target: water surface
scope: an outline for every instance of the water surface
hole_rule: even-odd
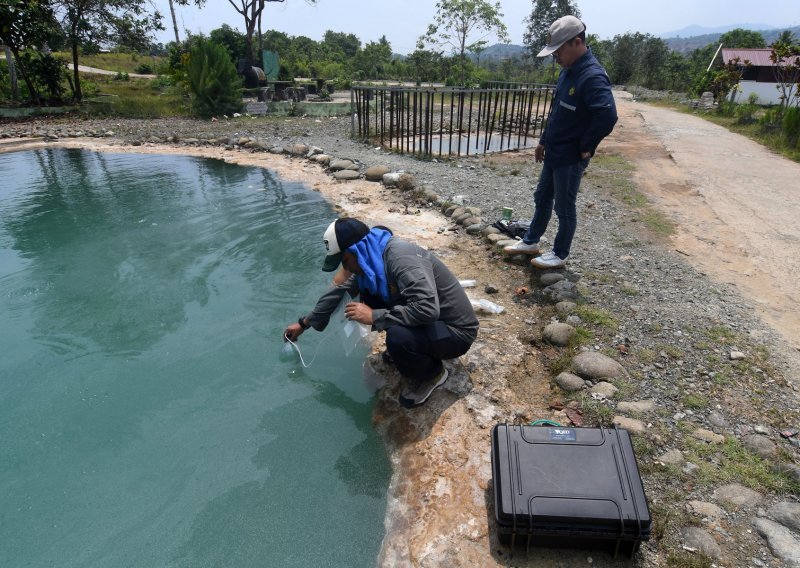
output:
[[[0,154],[0,528],[0,566],[372,566],[382,538],[389,465],[371,425],[372,396],[363,383],[360,356],[345,358],[337,341],[312,332],[301,340],[307,360],[318,346],[317,361],[308,369],[278,361],[281,329],[312,305],[330,277],[319,270],[324,253],[319,237],[334,215],[329,205],[302,185],[287,183],[269,171],[186,157],[101,154],[68,149]]]

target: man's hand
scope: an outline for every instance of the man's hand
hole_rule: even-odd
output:
[[[372,314],[373,309],[364,303],[350,302],[345,307],[345,315],[348,320],[352,320],[363,324],[370,325],[373,323]]]
[[[543,162],[544,158],[545,150],[545,146],[541,144],[539,144],[535,149],[535,154],[534,152],[535,160],[538,163]]]
[[[296,342],[301,334],[305,331],[298,323],[295,323],[288,325],[284,332],[284,342],[287,338],[293,342]]]
[[[590,152],[581,152],[581,154],[580,155],[582,160],[586,160],[591,158],[592,157],[592,153]]]

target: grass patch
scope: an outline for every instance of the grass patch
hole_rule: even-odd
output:
[[[711,340],[717,343],[731,343],[736,337],[736,333],[729,328],[724,326],[712,326],[706,330],[706,336]]]
[[[579,316],[582,320],[597,326],[605,328],[612,331],[616,331],[619,325],[619,321],[607,311],[587,305],[580,305],[575,308],[575,314]]]
[[[638,213],[638,220],[642,222],[653,235],[661,238],[670,236],[676,232],[676,226],[672,221],[653,206],[644,194],[637,189],[632,179],[633,167],[620,156],[612,155],[600,155],[593,158],[591,167],[587,171],[587,178],[594,184],[607,190],[611,196]]]
[[[683,399],[683,405],[688,408],[695,410],[700,410],[710,407],[710,401],[705,397],[701,395],[695,394],[687,394]]]
[[[97,53],[99,54],[85,55],[81,54],[79,57],[79,64],[86,66],[115,72],[126,73],[139,73],[146,67],[150,68],[149,74],[157,73],[155,72],[166,63],[166,58],[159,56],[140,55],[135,53]],[[58,52],[53,54],[62,59],[72,62],[72,56],[71,52]]]
[[[99,76],[93,75],[85,84],[87,102],[91,113],[138,118],[153,118],[175,116],[189,116],[189,111],[182,96],[175,87],[170,86],[144,79],[133,79],[129,81],[118,81],[109,76]]]
[[[667,567],[684,568],[710,568],[715,565],[712,560],[704,555],[691,553],[687,551],[680,551],[676,552],[670,553],[667,559]]]
[[[610,427],[612,423],[614,415],[614,410],[601,401],[595,400],[583,391],[579,396],[577,400],[580,409],[582,413],[585,426],[591,426],[596,427],[603,426]]]
[[[727,438],[722,445],[712,445],[686,438],[684,446],[687,460],[697,464],[699,468],[695,473],[696,480],[707,485],[716,485],[730,483],[738,483],[760,492],[773,492],[779,495],[800,495],[800,483],[784,474],[775,472],[771,469],[770,464],[750,452],[736,438]]]

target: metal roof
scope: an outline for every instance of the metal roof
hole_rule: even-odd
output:
[[[766,48],[734,49],[723,48],[722,51],[723,64],[727,64],[732,60],[738,57],[741,62],[749,61],[751,65],[756,66],[774,67],[775,66],[770,59],[771,49]]]

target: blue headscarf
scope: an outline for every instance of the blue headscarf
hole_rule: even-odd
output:
[[[359,266],[363,270],[363,275],[356,275],[359,289],[367,291],[371,294],[380,296],[385,302],[389,303],[389,291],[383,258],[383,253],[388,242],[393,234],[383,229],[373,228],[368,234],[359,241],[345,250],[355,255]]]

